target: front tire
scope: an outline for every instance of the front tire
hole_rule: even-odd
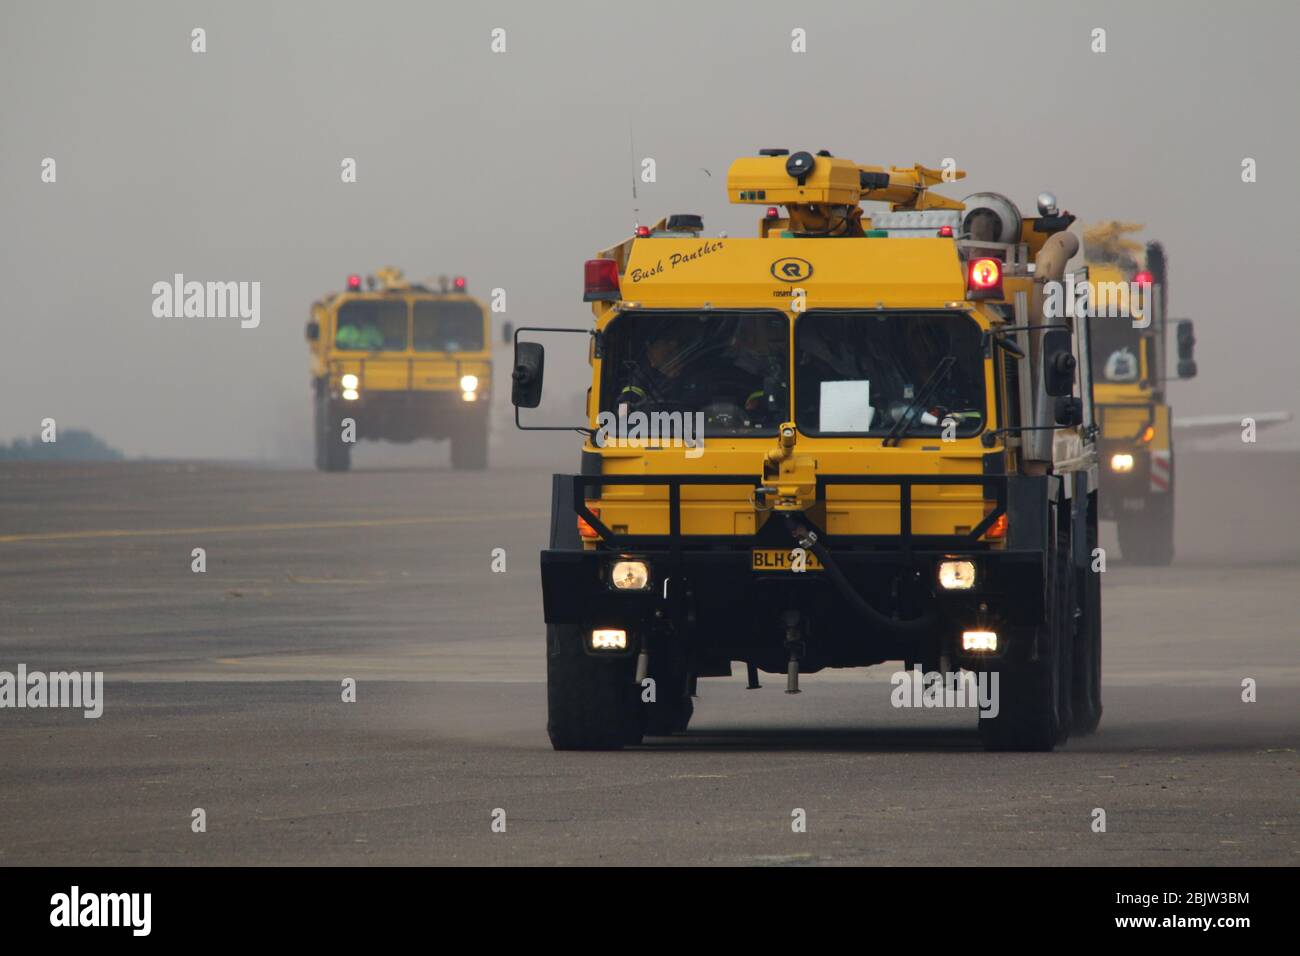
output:
[[[547,625],[548,735],[555,750],[619,750],[629,743],[639,742],[643,716],[639,711],[640,702],[635,683],[635,658],[631,656],[600,658],[587,653],[582,644],[584,630],[575,625]]]
[[[655,681],[655,701],[641,704],[645,711],[645,735],[662,737],[685,732],[694,713],[694,706],[691,692],[693,683],[685,655],[672,643],[672,636],[665,635],[652,645],[649,674]]]
[[[978,718],[979,731],[986,751],[1050,751],[1068,738],[1071,716],[1069,692],[1073,649],[1069,638],[1073,628],[1074,609],[1068,539],[1058,531],[1056,546],[1050,554],[1049,577],[1043,620],[1035,629],[1025,628],[1018,635],[1026,645],[1012,648],[999,673],[998,716]],[[1038,656],[1033,659],[1030,643],[1037,637]]]
[[[1153,494],[1147,499],[1149,507],[1147,511],[1138,515],[1121,517],[1118,529],[1121,553],[1125,562],[1138,565],[1157,566],[1169,566],[1172,562],[1174,548],[1173,493],[1172,489],[1164,494]]]
[[[488,436],[487,417],[483,415],[475,415],[471,420],[461,423],[451,438],[451,459],[452,467],[457,470],[486,470],[488,459]]]
[[[337,415],[337,407],[332,403],[327,391],[318,384],[314,410],[315,458],[317,470],[329,472],[341,472],[349,470],[350,464],[351,445],[342,440],[341,421]]]

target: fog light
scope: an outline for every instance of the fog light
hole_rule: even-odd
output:
[[[941,587],[950,590],[966,590],[974,587],[976,574],[974,562],[965,560],[944,561],[939,564],[938,577]]]
[[[997,650],[998,642],[996,633],[989,631],[964,631],[962,637],[962,647],[964,651],[972,651],[993,652]]]
[[[627,635],[625,630],[617,629],[594,629],[591,633],[591,649],[596,650],[625,650],[627,646]]]
[[[637,560],[622,560],[614,563],[611,570],[611,581],[615,589],[639,591],[647,589],[650,583],[648,565],[645,561]]]
[[[342,397],[346,400],[351,401],[359,400],[359,392],[354,388],[345,388],[342,393]]]
[[[463,401],[468,402],[475,402],[477,397],[475,392],[471,391],[465,391],[462,395]]]
[[[463,392],[476,392],[479,383],[477,377],[471,374],[466,374],[461,377],[460,382],[460,386]]]
[[[1123,473],[1132,471],[1134,464],[1134,459],[1133,455],[1125,453],[1120,453],[1112,456],[1110,463],[1112,471]]]
[[[352,390],[356,390],[359,386],[359,379],[356,374],[348,373],[341,376],[340,382],[343,389]]]

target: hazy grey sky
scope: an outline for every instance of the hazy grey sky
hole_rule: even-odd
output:
[[[6,1],[0,9],[0,306],[3,310],[0,440],[36,433],[42,418],[88,428],[132,455],[301,457],[309,446],[308,360],[302,332],[310,301],[358,273],[392,262],[416,277],[463,272],[476,292],[506,287],[511,321],[548,324],[588,322],[580,291],[581,261],[631,230],[629,121],[639,155],[657,159],[658,183],[640,187],[642,219],[680,210],[702,213],[709,232],[753,233],[754,209],[727,207],[723,187],[730,159],[768,145],[827,150],[866,163],[935,164],[952,155],[971,177],[946,193],[1001,190],[1028,208],[1043,188],[1084,219],[1133,218],[1166,243],[1171,262],[1171,313],[1198,320],[1200,379],[1171,387],[1176,412],[1190,414],[1300,408],[1300,320],[1295,303],[1300,271],[1296,39],[1300,16],[1294,2],[856,3],[699,2],[505,3],[74,3]],[[193,279],[261,281],[261,327],[243,331],[236,320],[154,319],[150,286],[179,272]],[[341,158],[357,158],[359,183],[340,183]],[[1240,182],[1242,157],[1258,160],[1258,183]],[[506,29],[508,53],[489,52],[491,28]],[[790,53],[792,28],[807,30],[808,53]],[[1092,28],[1106,28],[1108,53],[1090,52]],[[56,158],[58,183],[40,182],[42,158]],[[207,53],[190,53],[192,28],[207,30]]]

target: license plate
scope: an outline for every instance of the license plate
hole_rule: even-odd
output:
[[[792,571],[796,573],[803,571],[822,571],[823,567],[814,552],[801,549],[802,562],[798,561],[793,549],[753,549],[752,554],[752,570],[766,572]]]

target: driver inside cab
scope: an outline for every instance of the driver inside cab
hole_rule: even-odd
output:
[[[740,430],[776,427],[786,413],[782,356],[772,353],[764,328],[757,321],[715,321],[659,319],[645,335],[638,360],[630,358],[623,363],[624,375],[614,405],[626,405],[629,411],[704,413],[706,426],[724,430]]]

